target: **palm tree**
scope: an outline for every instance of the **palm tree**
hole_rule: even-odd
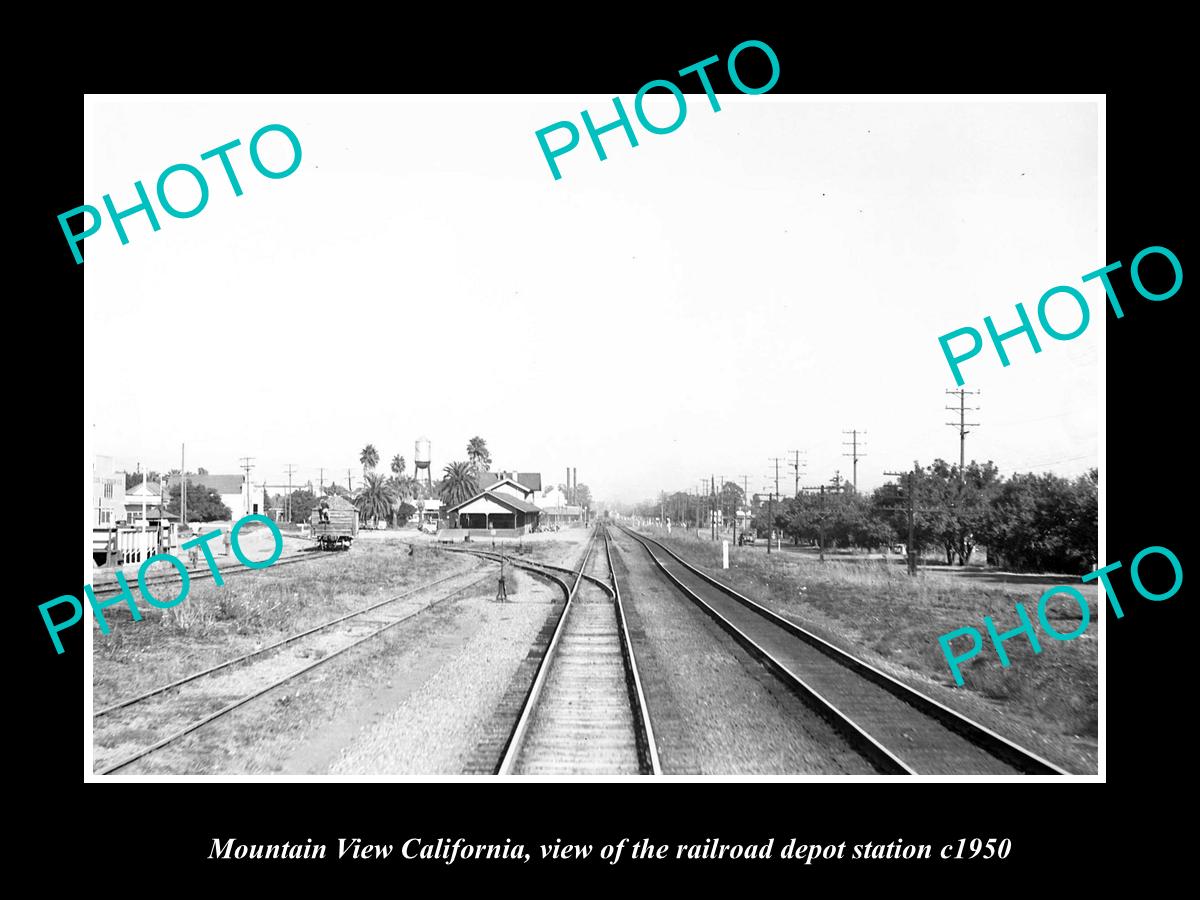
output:
[[[359,492],[355,504],[363,521],[370,517],[377,524],[380,517],[387,518],[391,512],[393,501],[393,488],[382,475],[372,472],[366,475],[363,487]]]
[[[471,438],[467,446],[467,453],[472,469],[477,472],[489,470],[492,460],[485,441],[481,436]]]
[[[368,470],[373,470],[379,462],[379,454],[374,445],[369,443],[363,449],[360,454],[360,462],[363,466],[364,480],[365,481]]]
[[[471,498],[478,492],[478,485],[475,468],[468,462],[458,461],[447,465],[444,469],[444,476],[439,486],[440,497],[446,506],[451,506]]]
[[[404,478],[406,466],[406,461],[404,457],[398,454],[392,458],[390,469],[397,478]]]
[[[392,493],[393,500],[392,507],[393,524],[398,524],[397,516],[401,505],[412,496],[412,487],[410,479],[398,474],[387,479],[387,483]],[[393,470],[396,467],[393,462]]]

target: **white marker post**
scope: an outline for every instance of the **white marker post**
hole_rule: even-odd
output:
[[[723,562],[723,569],[729,569],[729,544],[728,540],[722,540]]]

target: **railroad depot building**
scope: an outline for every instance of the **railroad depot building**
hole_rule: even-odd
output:
[[[488,535],[494,529],[497,535],[514,536],[531,532],[539,524],[540,510],[536,505],[509,491],[487,488],[469,499],[446,509],[446,516],[452,529]]]
[[[497,472],[486,471],[477,473],[477,483],[479,491],[494,490],[510,494],[540,507],[542,495],[542,478],[540,473],[523,473],[502,470]]]

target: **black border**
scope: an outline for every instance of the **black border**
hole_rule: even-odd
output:
[[[604,842],[623,836],[677,842],[710,838],[758,842],[769,836],[831,841],[892,840],[942,842],[964,836],[1011,837],[1017,852],[996,871],[1046,867],[1074,881],[1077,862],[1114,838],[1128,855],[1166,838],[1153,805],[1173,798],[1165,788],[1189,766],[1175,729],[1188,681],[1175,636],[1186,639],[1185,594],[1155,605],[1132,597],[1126,573],[1114,578],[1127,614],[1121,621],[1108,614],[1107,785],[852,785],[844,784],[498,785],[494,784],[111,786],[82,784],[82,628],[67,634],[62,658],[49,647],[35,604],[79,588],[73,500],[52,538],[21,549],[17,569],[29,583],[16,591],[23,659],[12,670],[21,686],[23,751],[33,778],[33,799],[21,818],[50,856],[72,852],[61,842],[109,843],[108,865],[81,867],[92,878],[114,878],[129,859],[145,870],[238,884],[298,874],[308,882],[378,872],[400,885],[419,870],[415,865],[322,865],[216,866],[203,860],[215,835],[270,843],[299,836],[331,841],[342,835],[395,844],[410,835]],[[166,72],[167,85],[135,84],[133,75],[109,68],[89,76],[88,90],[295,91],[356,90],[631,94],[642,84],[753,37],[770,43],[781,59],[781,79],[773,92],[1103,90],[1119,79],[1090,65],[1111,60],[1103,40],[1091,45],[1085,33],[1027,33],[1011,46],[998,39],[984,50],[974,37],[940,46],[913,44],[877,21],[865,38],[849,23],[764,28],[720,26],[651,37],[633,21],[617,38],[566,29],[549,41],[534,31],[519,42],[427,32],[372,51],[338,45],[344,29],[256,52],[261,66],[286,65],[290,79],[267,78],[258,64]],[[1141,301],[1128,283],[1128,263],[1143,246],[1171,247],[1187,270],[1183,225],[1188,170],[1175,126],[1183,111],[1168,78],[1147,89],[1123,88],[1108,93],[1108,258],[1127,266],[1114,277],[1127,314],[1118,322],[1108,313],[1107,560],[1125,560],[1150,543],[1170,547],[1188,570],[1182,517],[1188,491],[1182,466],[1159,463],[1187,453],[1188,396],[1184,386],[1186,288],[1163,304]],[[77,422],[65,413],[77,364],[62,313],[82,297],[83,267],[73,265],[54,216],[82,203],[78,182],[82,94],[62,84],[26,102],[23,116],[38,127],[35,177],[22,180],[31,212],[17,220],[34,226],[33,246],[47,296],[20,305],[16,333],[33,337],[34,352],[13,354],[29,372],[16,392],[15,436],[50,458],[29,466],[29,483],[78,485]],[[894,883],[902,870],[925,883],[947,871],[930,867],[824,868],[790,865],[804,879],[865,875]],[[433,865],[419,869],[440,883],[481,876],[493,882],[503,867]],[[710,863],[688,869],[713,884],[746,882],[758,869]],[[616,870],[589,863],[587,878]],[[1139,821],[1120,819],[1136,799]],[[573,879],[583,870],[559,865],[559,875]],[[657,864],[654,869],[676,878],[682,870]],[[960,885],[978,884],[981,872],[972,871]],[[242,45],[221,53],[256,53]],[[136,39],[113,34],[113,46]]]

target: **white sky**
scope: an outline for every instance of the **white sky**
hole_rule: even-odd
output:
[[[297,482],[360,476],[359,450],[372,441],[386,463],[399,452],[411,463],[417,436],[432,440],[435,478],[476,433],[486,438],[497,466],[538,472],[555,484],[572,464],[599,500],[631,500],[694,486],[702,475],[749,476],[751,491],[765,485],[771,457],[806,449],[804,484],[851,472],[842,429],[866,429],[860,489],[883,483],[882,471],[959,455],[946,389],[956,387],[936,338],[991,314],[1002,329],[1015,327],[1018,300],[1036,322],[1036,301],[1052,285],[1076,286],[1090,301],[1093,321],[1082,337],[1064,344],[1045,337],[1036,357],[1023,337],[1007,342],[1013,365],[1003,369],[990,346],[964,366],[966,388],[981,391],[967,458],[994,459],[1003,471],[1048,469],[1074,475],[1098,463],[1098,342],[1103,342],[1104,289],[1079,277],[1109,262],[1100,251],[1096,103],[814,102],[795,97],[718,95],[723,109],[713,114],[704,95],[688,95],[688,119],[672,135],[650,135],[635,122],[637,149],[617,130],[602,136],[609,159],[600,163],[587,139],[558,160],[564,178],[553,180],[533,132],[588,109],[598,125],[613,119],[611,97],[178,100],[90,97],[85,105],[85,202],[101,208],[108,192],[119,210],[137,203],[132,183],[140,178],[152,197],[159,172],[178,161],[198,166],[209,180],[209,206],[192,219],[170,219],[154,201],[162,229],[153,233],[143,213],[124,220],[131,242],[121,247],[111,221],[85,243],[85,454],[113,455],[125,467],[173,468],[186,441],[188,467],[233,474],[242,455],[257,458],[253,478],[278,483],[291,462]],[[290,126],[304,147],[301,167],[286,179],[267,180],[249,162],[249,137],[270,122]],[[237,137],[243,144],[230,154],[245,194],[235,198],[218,162],[199,155]],[[286,139],[274,133],[261,144],[266,164],[281,169],[290,159]],[[186,175],[174,175],[168,195],[185,210],[197,196]],[[672,121],[675,101],[666,95],[646,104],[652,122]],[[1051,322],[1070,332],[1079,314],[1062,298]]]

